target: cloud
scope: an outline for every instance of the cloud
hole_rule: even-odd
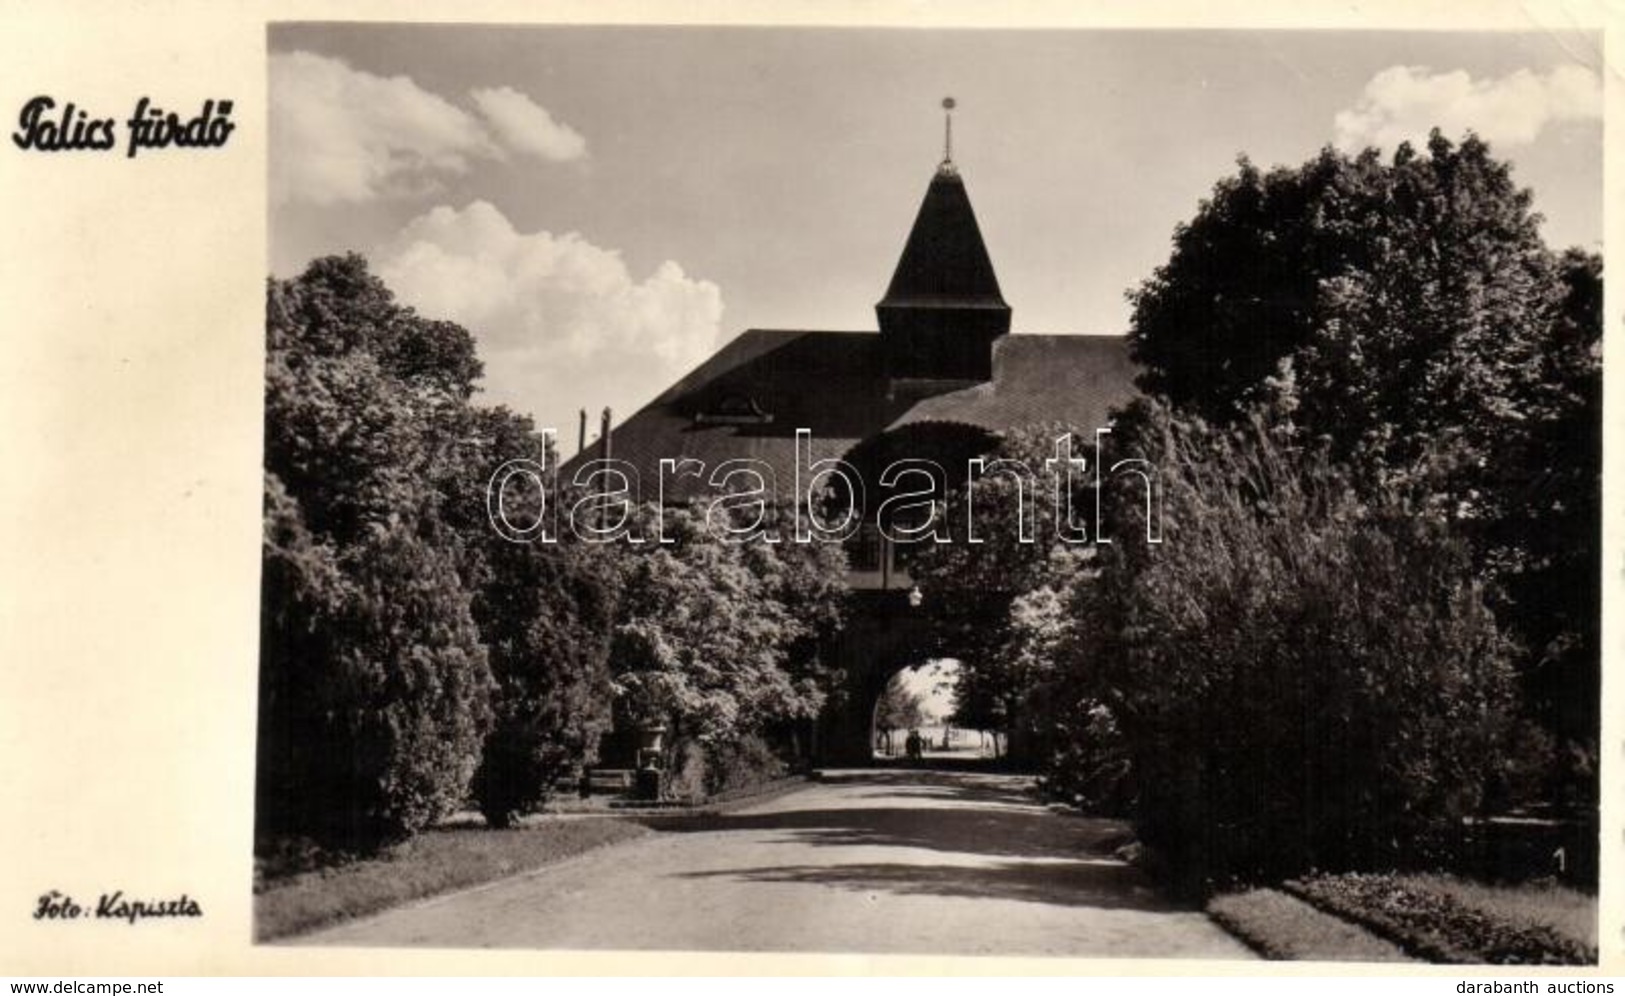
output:
[[[1474,81],[1464,70],[1437,73],[1425,67],[1393,66],[1378,72],[1366,85],[1357,105],[1335,116],[1337,146],[1351,151],[1370,145],[1389,149],[1406,140],[1421,142],[1434,126],[1455,139],[1470,129],[1489,142],[1505,146],[1530,144],[1549,123],[1602,119],[1602,94],[1599,79],[1590,69],[1573,65],[1560,67],[1544,75],[1523,68],[1500,79]]]
[[[491,128],[502,142],[514,150],[547,161],[562,162],[581,158],[586,152],[585,139],[575,130],[555,120],[548,111],[535,103],[524,94],[506,86],[496,88],[471,90],[470,95]]]
[[[476,115],[423,88],[406,76],[383,77],[353,68],[341,60],[300,51],[270,56],[270,194],[274,204],[303,201],[319,205],[362,202],[382,197],[430,193],[439,189],[447,178],[466,174],[476,160],[502,160],[511,152],[558,161],[585,154],[585,140],[523,94],[508,87],[470,92],[482,115]]]
[[[478,200],[460,210],[441,205],[413,219],[377,257],[377,271],[398,297],[427,316],[457,321],[476,335],[486,366],[486,400],[537,414],[545,424],[585,407],[594,412],[608,403],[621,419],[711,354],[718,342],[723,306],[721,290],[710,281],[691,279],[675,261],[664,261],[642,280],[635,279],[618,252],[593,245],[576,234],[520,233],[495,206]]]

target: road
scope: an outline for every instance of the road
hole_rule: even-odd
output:
[[[1166,902],[1136,871],[1109,854],[1120,824],[1053,813],[1034,803],[1024,778],[983,774],[885,770],[828,773],[824,781],[726,815],[660,817],[649,822],[659,832],[549,868],[418,903],[287,942],[302,945],[473,947],[1158,957],[1252,957],[1201,913]]]

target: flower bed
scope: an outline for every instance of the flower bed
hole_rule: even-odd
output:
[[[1283,890],[1321,909],[1360,924],[1415,955],[1436,962],[1470,964],[1595,964],[1598,951],[1544,924],[1467,903],[1421,879],[1388,874],[1315,875],[1283,884]]]

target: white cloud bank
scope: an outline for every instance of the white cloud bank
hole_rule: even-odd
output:
[[[718,342],[723,307],[721,291],[713,282],[689,278],[675,261],[665,261],[643,280],[635,279],[618,252],[593,245],[576,234],[520,233],[491,203],[477,201],[460,210],[441,205],[412,220],[376,258],[376,271],[399,298],[429,317],[454,320],[476,335],[486,367],[486,400],[536,414],[545,422],[586,406],[593,413],[608,403],[622,419],[713,352]]]
[[[1390,150],[1406,139],[1420,145],[1435,126],[1453,141],[1470,129],[1490,143],[1506,146],[1531,144],[1549,123],[1602,119],[1602,90],[1595,72],[1580,66],[1563,66],[1543,75],[1524,68],[1499,79],[1474,80],[1466,71],[1434,72],[1426,67],[1394,66],[1377,73],[1366,85],[1357,105],[1336,115],[1336,145],[1350,151],[1373,145]]]
[[[476,114],[422,88],[405,75],[386,78],[352,68],[341,60],[300,51],[270,55],[270,123],[272,142],[269,185],[273,204],[303,201],[319,205],[362,202],[380,197],[431,192],[447,177],[465,174],[476,159],[504,160],[511,153],[559,163],[586,155],[586,140],[524,94],[507,87],[470,91]]]
[[[548,111],[535,103],[527,95],[505,86],[497,88],[472,90],[470,95],[498,139],[514,150],[546,161],[563,162],[579,158],[586,153],[585,139],[575,130],[555,120]]]

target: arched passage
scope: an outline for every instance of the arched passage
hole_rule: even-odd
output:
[[[842,683],[826,704],[820,720],[819,753],[822,764],[867,764],[872,758],[872,726],[874,706],[891,677],[902,669],[926,663],[930,658],[930,626],[923,614],[911,610],[904,591],[854,591],[853,606],[846,624],[829,649],[829,659],[842,673]]]
[[[952,721],[956,703],[955,694],[961,666],[958,660],[946,657],[897,670],[885,684],[872,709],[871,738],[876,759],[908,758],[910,734],[916,735],[921,754],[937,760],[958,760],[976,757],[982,741],[973,732],[959,730]]]
[[[982,427],[956,422],[920,422],[900,426],[859,443],[842,456],[864,484],[860,507],[863,530],[850,547],[852,599],[845,628],[834,640],[826,658],[843,673],[842,686],[826,706],[820,727],[818,757],[825,764],[866,764],[873,760],[872,724],[875,703],[894,674],[944,656],[932,619],[936,608],[929,594],[918,591],[908,573],[907,544],[895,544],[875,526],[882,504],[905,489],[909,495],[920,496],[921,476],[882,485],[886,470],[907,461],[913,466],[930,466],[929,498],[941,502],[969,470],[969,461],[990,451],[997,437]]]

